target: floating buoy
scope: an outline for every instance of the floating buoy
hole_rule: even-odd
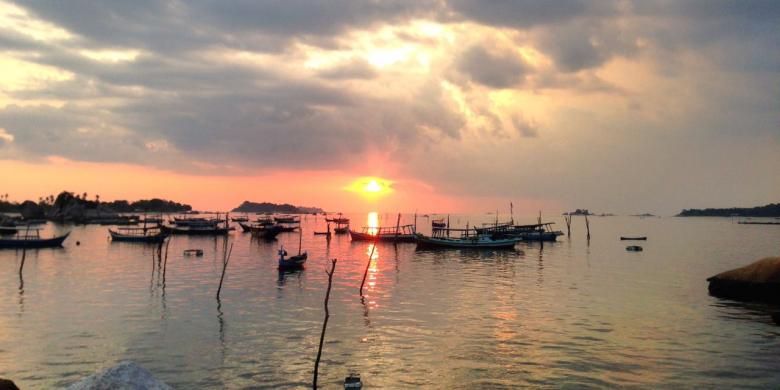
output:
[[[79,246],[80,246],[80,241],[76,241],[76,245]]]
[[[627,246],[626,249],[628,251],[633,251],[637,252],[639,251],[643,251],[643,248],[640,246]]]

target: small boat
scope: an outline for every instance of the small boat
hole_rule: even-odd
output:
[[[403,225],[405,226],[385,227],[363,227],[361,233],[350,229],[349,231],[352,241],[378,241],[401,242],[415,242],[417,239],[414,225]]]
[[[315,235],[325,235],[330,238],[331,234],[330,224],[327,224],[327,231],[323,232],[319,232],[315,231],[314,234]]]
[[[158,227],[146,228],[136,228],[119,228],[116,230],[108,229],[110,235],[113,241],[118,242],[158,243],[163,242],[171,233]]]
[[[349,224],[350,220],[349,218],[344,218],[341,213],[339,213],[337,218],[327,218],[326,216],[326,222],[329,222],[339,224]]]
[[[291,216],[282,215],[278,216],[275,216],[273,220],[277,223],[283,223],[296,224],[300,223],[300,218],[296,216]]]
[[[431,220],[431,224],[433,229],[438,229],[445,228],[448,226],[443,218],[440,219],[437,219]]]
[[[301,252],[302,246],[302,231],[299,237],[299,246],[298,255],[292,256],[286,259],[284,258],[287,254],[286,250],[282,246],[278,252],[280,256],[278,266],[279,270],[287,270],[302,269],[306,261],[308,256],[307,252]]]
[[[215,226],[224,221],[217,219],[210,219],[198,217],[194,218],[182,218],[174,217],[172,221],[173,224],[178,227],[187,227],[196,226],[200,227],[207,226]]]
[[[204,253],[202,249],[187,249],[183,251],[183,255],[188,256],[194,256],[198,257],[203,256],[203,252]]]
[[[302,269],[307,259],[307,253],[305,252],[301,254],[287,258],[284,257],[287,256],[287,252],[283,248],[278,251],[280,258],[279,256],[278,269],[281,270],[293,270]]]
[[[464,248],[487,249],[509,249],[514,248],[516,243],[521,240],[517,238],[494,238],[490,235],[486,234],[469,234],[469,229],[440,229],[435,231],[433,236],[427,236],[417,233],[417,242],[418,248]],[[461,233],[460,237],[454,238],[448,236],[447,231]]]
[[[0,226],[0,235],[11,235],[16,234],[19,230],[19,228],[15,226]]]
[[[640,240],[644,241],[648,239],[647,238],[646,236],[622,236],[621,235],[620,240]]]
[[[550,222],[546,223],[541,223],[526,225],[515,225],[512,223],[500,223],[484,225],[480,228],[474,228],[478,234],[490,234],[494,239],[507,238],[517,238],[524,241],[556,241],[558,236],[562,235],[564,232],[552,230],[552,225],[555,223]]]
[[[241,216],[237,217],[232,217],[229,219],[233,222],[248,222],[249,220],[249,218],[245,216]]]
[[[226,226],[214,225],[207,225],[203,226],[191,225],[193,226],[181,227],[178,226],[174,227],[165,226],[161,227],[162,230],[175,235],[227,235],[231,231],[235,230],[235,228]]]
[[[69,236],[70,232],[60,236],[56,236],[48,239],[40,238],[39,229],[27,229],[23,232],[19,232],[12,238],[0,238],[0,249],[23,249],[50,248],[61,247],[65,239]]]
[[[628,251],[632,251],[636,252],[643,251],[643,247],[634,245],[635,246],[627,246],[626,249]]]
[[[338,226],[334,228],[334,233],[337,234],[345,234],[349,233],[349,225],[345,225],[347,226]]]
[[[281,227],[277,225],[264,226],[264,225],[249,224],[239,223],[244,232],[248,232],[252,234],[253,237],[257,237],[262,238],[268,240],[273,240],[279,234],[283,231]]]

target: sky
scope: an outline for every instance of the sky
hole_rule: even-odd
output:
[[[160,197],[188,203],[200,209],[232,209],[244,200],[294,203],[334,211],[484,212],[513,205],[519,213],[558,212],[584,207],[596,212],[677,214],[683,208],[753,206],[780,201],[780,2],[748,0],[536,1],[515,0],[377,0],[97,1],[0,1],[0,191],[14,200],[33,199],[66,190],[100,195],[103,200]]]

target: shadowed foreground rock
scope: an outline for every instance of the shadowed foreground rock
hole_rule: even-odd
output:
[[[771,257],[759,260],[747,266],[724,272],[709,278],[709,291],[711,295],[731,299],[780,303],[780,257]]]
[[[12,380],[4,379],[0,378],[0,390],[19,390],[19,389]]]
[[[170,390],[172,388],[166,384],[155,379],[151,373],[136,363],[129,361],[125,361],[103,371],[101,371],[69,386],[67,390],[106,390],[110,389],[127,390]]]

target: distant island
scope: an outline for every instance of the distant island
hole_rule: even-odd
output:
[[[56,196],[52,195],[41,197],[37,201],[27,200],[19,203],[9,201],[7,195],[0,196],[0,213],[19,213],[24,219],[44,219],[61,222],[88,223],[94,219],[116,218],[119,213],[148,212],[174,213],[191,211],[192,207],[186,204],[155,198],[130,202],[126,200],[118,200],[107,202],[100,201],[100,196],[96,195],[90,200],[87,193],[80,194],[64,191]]]
[[[780,217],[780,203],[774,203],[776,204],[771,204],[749,208],[717,208],[695,209],[685,209],[676,216],[683,217],[710,216],[727,217],[733,216],[748,217]]]
[[[322,209],[314,207],[306,207],[296,206],[289,204],[277,204],[265,202],[259,203],[247,201],[244,201],[241,205],[233,209],[232,212],[257,213],[273,213],[296,214],[300,214],[323,213]]]
[[[577,216],[595,216],[606,217],[613,216],[615,215],[611,213],[607,213],[595,214],[591,212],[587,209],[575,209],[577,210],[571,212],[565,213],[562,214],[564,215]]]

